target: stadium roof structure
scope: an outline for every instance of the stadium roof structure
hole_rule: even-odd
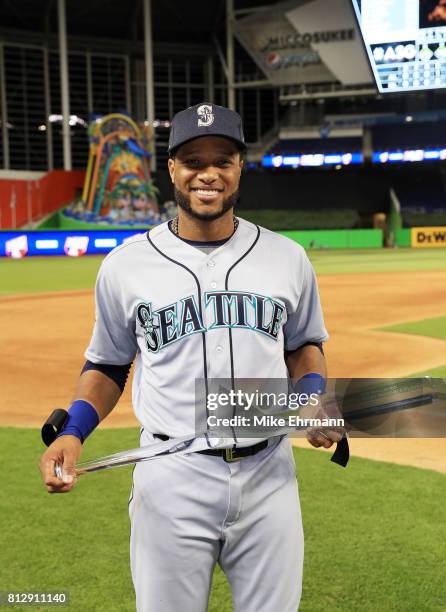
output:
[[[154,42],[195,42],[199,40],[205,43],[211,43],[213,37],[225,27],[226,0],[194,0],[188,3],[183,0],[153,0],[151,4]],[[66,0],[67,35],[78,36],[114,38],[119,39],[143,39],[143,1],[136,0]],[[57,0],[52,0],[3,0],[0,4],[0,34],[4,29],[57,34]],[[234,0],[235,9],[249,9],[253,7],[273,5],[277,2],[262,0]]]

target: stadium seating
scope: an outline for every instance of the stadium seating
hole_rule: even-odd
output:
[[[372,135],[373,149],[376,151],[397,150],[401,150],[423,148],[446,148],[446,122],[427,122],[411,123],[391,125],[380,125],[372,127]]]
[[[268,155],[308,154],[325,153],[344,153],[361,152],[362,148],[362,138],[350,137],[344,138],[334,138],[292,139],[280,140],[269,150]]]

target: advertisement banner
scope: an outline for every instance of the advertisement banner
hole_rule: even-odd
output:
[[[446,247],[446,227],[416,227],[411,229],[411,246],[415,248],[419,248]]]
[[[292,2],[282,2],[267,10],[233,21],[234,34],[273,85],[288,85],[339,81],[344,84],[372,83],[372,77],[355,19],[349,0],[331,0],[329,4],[324,0],[296,0]]]
[[[36,230],[30,230],[25,233],[13,230],[9,231],[0,231],[0,257],[20,258],[28,256],[60,256],[79,257],[85,255],[104,255],[108,253],[114,248],[141,234],[139,230],[50,230],[46,231]]]
[[[312,0],[286,13],[287,18],[296,30],[300,32],[311,34],[311,47],[313,52],[317,53],[324,66],[334,75],[334,79],[345,85],[373,83],[373,77],[350,0]]]

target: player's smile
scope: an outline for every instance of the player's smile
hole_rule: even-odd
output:
[[[215,201],[224,190],[222,189],[211,188],[199,187],[194,187],[196,188],[190,187],[190,191],[195,194],[200,201],[204,203],[211,203]]]

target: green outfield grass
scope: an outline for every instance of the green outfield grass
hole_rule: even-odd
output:
[[[377,272],[389,272],[435,270],[446,270],[446,249],[417,249],[403,248],[401,249],[346,250],[321,251],[317,250],[309,251],[309,256],[318,274],[358,273]]]
[[[33,293],[55,291],[61,291],[93,288],[95,281],[96,275],[103,258],[102,256],[87,256],[80,258],[65,257],[31,257],[20,260],[0,259],[0,294]]]
[[[435,317],[437,318],[426,319],[384,327],[379,329],[382,331],[388,331],[407,334],[424,336],[446,340],[446,317]]]
[[[439,611],[445,609],[446,585],[444,578],[444,526],[446,522],[446,475],[424,470],[371,461],[353,457],[345,470],[331,463],[326,453],[299,449],[296,453],[305,532],[305,564],[302,612],[397,611]],[[43,447],[36,429],[1,428],[0,435],[2,452],[1,473],[0,522],[2,541],[0,556],[1,578],[0,590],[69,591],[71,611],[120,612],[135,610],[128,557],[129,529],[127,502],[131,485],[131,468],[123,468],[82,477],[74,491],[66,495],[47,495],[41,483],[36,465]],[[84,459],[100,456],[138,445],[137,429],[98,430],[85,445]],[[219,569],[214,576],[210,612],[228,612],[232,610],[229,588],[222,573]],[[32,606],[34,610],[50,608]]]
[[[446,317],[435,317],[437,318],[426,319],[379,328],[380,331],[385,331],[423,336],[446,340]],[[436,368],[416,373],[412,375],[413,377],[426,376],[441,378],[446,378],[446,365]]]
[[[102,256],[85,256],[81,258],[59,257],[32,257],[21,260],[0,259],[0,295],[20,293],[87,289],[93,287],[97,271],[103,258]],[[376,250],[324,251],[309,251],[310,258],[318,274],[385,272],[436,270],[446,270],[446,250],[436,249],[374,249]]]

